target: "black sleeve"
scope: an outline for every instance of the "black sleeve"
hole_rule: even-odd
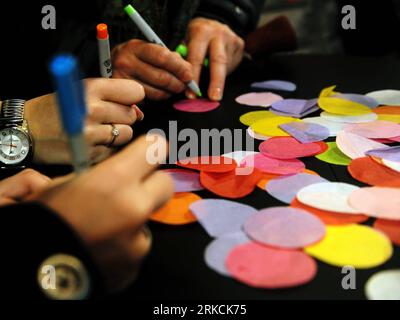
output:
[[[265,0],[201,0],[199,8],[196,16],[199,16],[220,21],[228,25],[239,35],[243,37],[255,29],[258,23]]]
[[[37,278],[40,265],[48,258],[57,254],[65,254],[77,258],[84,265],[89,277],[91,285],[87,298],[94,298],[100,296],[102,289],[99,275],[91,259],[82,242],[72,229],[53,212],[39,203],[24,203],[26,204],[14,205],[0,208],[2,230],[0,234],[0,241],[2,260],[0,264],[0,269],[3,276],[2,289],[7,298],[46,299],[39,285]]]

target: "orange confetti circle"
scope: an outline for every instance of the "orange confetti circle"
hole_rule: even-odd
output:
[[[345,225],[358,223],[362,223],[370,219],[366,216],[361,214],[355,215],[357,214],[343,214],[335,212],[326,211],[311,207],[301,203],[297,198],[293,200],[290,206],[295,208],[302,209],[316,216],[322,220],[325,224],[330,225]]]
[[[235,160],[221,156],[202,156],[200,157],[188,158],[177,162],[176,165],[188,169],[209,172],[219,173],[232,171],[236,169],[238,165]]]
[[[283,175],[270,174],[266,173],[262,173],[262,177],[260,181],[258,182],[257,187],[265,191],[265,189],[269,182],[274,179],[281,177],[283,177]],[[319,176],[319,174],[311,170],[306,169],[302,172],[305,173],[306,173],[314,175]]]
[[[377,219],[374,224],[373,227],[378,230],[384,233],[390,238],[393,243],[399,246],[400,246],[400,221],[394,221],[382,219]]]
[[[400,107],[394,106],[382,106],[372,110],[373,112],[377,114],[390,115],[400,115]]]
[[[395,171],[380,164],[376,161],[369,157],[354,159],[348,167],[348,170],[352,177],[357,180],[366,184],[374,186],[400,188],[400,173]]]
[[[189,208],[191,204],[198,201],[203,199],[197,195],[193,193],[176,193],[172,199],[169,202],[156,212],[151,215],[150,220],[164,224],[171,225],[183,225],[193,223],[197,221],[196,217],[192,213]]]
[[[243,198],[253,192],[261,178],[262,174],[258,169],[254,168],[240,168],[243,169],[249,169],[249,174],[243,175],[238,175],[235,170],[231,172],[225,173],[220,173],[200,172],[200,182],[205,188],[213,193],[222,197],[233,199]]]

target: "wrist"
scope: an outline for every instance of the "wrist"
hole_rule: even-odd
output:
[[[71,160],[70,159],[66,137],[61,129],[61,125],[58,114],[57,109],[56,99],[54,94],[44,95],[27,101],[25,107],[25,117],[30,129],[30,133],[35,144],[34,156],[33,159],[35,163],[46,164],[69,164]]]

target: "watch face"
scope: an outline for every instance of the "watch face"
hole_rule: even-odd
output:
[[[14,128],[8,128],[0,130],[0,161],[7,165],[17,165],[24,161],[27,157],[29,153],[30,145],[30,140],[28,136],[22,131],[18,129]]]

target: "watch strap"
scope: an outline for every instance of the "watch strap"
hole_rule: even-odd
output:
[[[10,100],[6,100],[2,102],[2,106],[0,116],[0,125],[3,127],[13,126],[18,125],[22,125],[24,120],[24,112],[25,102],[27,101],[20,99],[12,99]]]

